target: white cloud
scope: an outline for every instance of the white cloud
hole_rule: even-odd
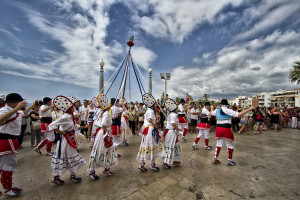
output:
[[[151,67],[151,63],[157,58],[157,55],[155,53],[148,49],[144,47],[135,47],[131,49],[133,56],[133,58],[134,62],[140,67],[147,70],[147,69]]]
[[[253,27],[237,36],[236,39],[237,40],[245,39],[259,33],[264,32],[272,28],[282,24],[285,20],[299,12],[300,8],[299,1],[295,0],[269,0],[263,2],[257,6],[253,6],[248,9],[244,12],[244,16],[242,18],[243,21],[247,21],[253,24]]]
[[[218,13],[226,6],[231,4],[234,8],[238,6],[244,1],[240,0],[219,0],[217,4],[213,1],[207,1],[189,0],[181,1],[173,0],[167,1],[155,0],[141,1],[131,0],[125,2],[130,8],[134,7],[138,10],[135,14],[133,19],[138,26],[149,34],[157,38],[169,39],[174,42],[182,43],[184,39],[190,35],[192,31],[200,25],[207,22],[211,24],[215,23],[215,18]],[[217,20],[220,22],[226,18],[222,17]],[[144,15],[147,11],[153,14],[149,15]],[[143,3],[143,6],[138,6]]]
[[[198,98],[207,92],[213,98],[228,97],[239,94],[253,94],[260,91],[272,91],[277,89],[288,88],[292,86],[288,78],[289,71],[294,61],[299,60],[300,50],[300,33],[293,31],[280,32],[275,30],[273,33],[265,37],[258,38],[251,41],[233,45],[224,48],[218,52],[213,54],[214,58],[212,64],[205,67],[186,68],[181,66],[175,67],[171,73],[172,77],[168,84],[168,89],[170,96],[174,98],[178,96],[183,97],[188,91],[194,97]],[[159,83],[154,86],[158,89],[160,88]]]

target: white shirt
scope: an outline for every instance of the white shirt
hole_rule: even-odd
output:
[[[201,111],[202,115],[207,115],[202,117],[203,118],[208,118],[209,113],[210,113],[207,108],[203,107],[202,112]]]
[[[144,126],[146,127],[152,124],[149,122],[148,123],[148,119],[152,119],[152,121],[154,124],[156,119],[154,111],[150,108],[148,108],[144,116]]]
[[[81,121],[85,121],[86,113],[86,112],[88,108],[88,106],[86,107],[83,106],[85,105],[81,106],[79,109],[79,113],[82,115],[80,115],[80,119]]]
[[[63,112],[59,110],[60,111],[52,111],[52,119],[55,120],[61,117],[64,113]]]
[[[178,127],[179,123],[178,116],[176,113],[173,112],[169,114],[167,118],[167,122],[166,129],[168,129],[173,130],[174,128],[172,125],[173,123],[177,125]]]
[[[76,122],[75,125],[73,122],[72,115],[68,114],[69,113],[64,113],[61,117],[54,121],[48,126],[50,131],[54,131],[52,130],[57,129],[59,127],[60,132],[61,131],[70,131],[80,129],[80,124],[79,126]]]
[[[94,114],[93,121],[97,120],[102,112],[102,109],[101,108],[97,108]]]
[[[47,105],[42,105],[39,110],[39,114],[41,118],[44,117],[52,117],[51,110],[50,112],[51,109],[46,110],[48,111],[43,112],[41,111],[47,108],[49,108],[49,106]]]
[[[110,112],[106,111],[103,113],[103,115],[101,119],[101,126],[103,126],[110,127],[112,124],[112,118],[109,113]]]
[[[119,118],[120,117],[122,112],[123,112],[123,108],[115,107],[117,106],[113,106],[111,107],[112,119]]]
[[[179,104],[178,109],[178,114],[187,114],[184,112],[183,111],[184,108],[182,104]]]
[[[198,120],[198,114],[191,114],[191,119]],[[190,112],[193,113],[199,113],[199,109],[196,109],[192,108]]]
[[[15,136],[19,136],[21,131],[22,118],[24,115],[25,114],[21,111],[18,111],[19,115],[15,120],[6,124],[2,125],[0,125],[0,134],[2,133],[11,135]],[[6,104],[4,107],[0,109],[0,115],[2,115],[14,109]],[[17,113],[16,113],[12,115],[8,120],[13,118],[16,117]]]
[[[221,108],[223,112],[227,115],[234,117],[238,117],[238,112],[231,109],[227,108],[228,107],[224,105],[223,104]],[[231,123],[231,118],[226,120],[221,120],[217,119],[217,124],[231,124],[232,122]],[[219,109],[214,110],[211,114],[214,116],[217,116],[217,110]]]

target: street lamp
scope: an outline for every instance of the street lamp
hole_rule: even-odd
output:
[[[152,68],[151,68],[148,70],[149,74],[149,84],[148,93],[150,93],[151,95],[152,91]]]
[[[104,93],[104,79],[103,75],[104,71],[104,67],[105,63],[104,64],[103,58],[99,64],[100,64],[100,73],[99,88],[99,92]]]
[[[170,80],[171,76],[171,74],[169,73],[163,74],[165,73],[160,73],[161,79],[164,79],[165,81],[165,95],[167,95],[167,80]]]

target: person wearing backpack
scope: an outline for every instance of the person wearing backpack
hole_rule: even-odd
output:
[[[232,129],[232,117],[241,117],[254,108],[253,106],[241,112],[238,112],[228,108],[228,103],[227,99],[222,99],[221,104],[221,108],[217,109],[213,111],[212,106],[211,109],[211,115],[215,116],[217,117],[216,134],[216,138],[217,142],[214,157],[212,164],[220,164],[218,157],[224,142],[225,139],[226,141],[228,153],[228,158],[227,165],[231,166],[235,166],[236,164],[232,159],[233,151],[234,147],[233,143],[234,137]]]
[[[260,134],[262,133],[261,129],[261,125],[262,125],[264,121],[264,117],[262,113],[263,112],[261,112],[259,107],[257,107],[256,110],[253,115],[254,120],[256,124],[256,128],[255,133],[256,136],[259,129]]]

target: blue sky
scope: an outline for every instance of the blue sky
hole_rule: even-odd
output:
[[[288,75],[294,61],[300,60],[300,5],[298,0],[220,0],[216,1],[196,0],[123,0],[55,0],[0,0],[0,93],[5,94],[16,91],[30,101],[48,96],[53,97],[57,95],[73,95],[79,99],[89,99],[98,94],[99,72],[99,63],[103,58],[105,62],[105,82],[109,79],[128,51],[126,43],[131,35],[135,36],[135,45],[132,49],[132,57],[148,83],[148,68],[153,68],[153,94],[157,99],[164,90],[164,81],[160,79],[159,73],[171,73],[171,79],[168,83],[168,92],[171,98],[184,97],[187,92],[195,98],[202,97],[205,92],[213,98],[231,98],[240,94],[251,95],[255,93],[295,87],[288,81]],[[131,100],[142,100],[132,72],[131,75]],[[108,97],[116,97],[120,82],[121,75],[110,92]],[[125,97],[130,100],[129,91],[127,90]]]

